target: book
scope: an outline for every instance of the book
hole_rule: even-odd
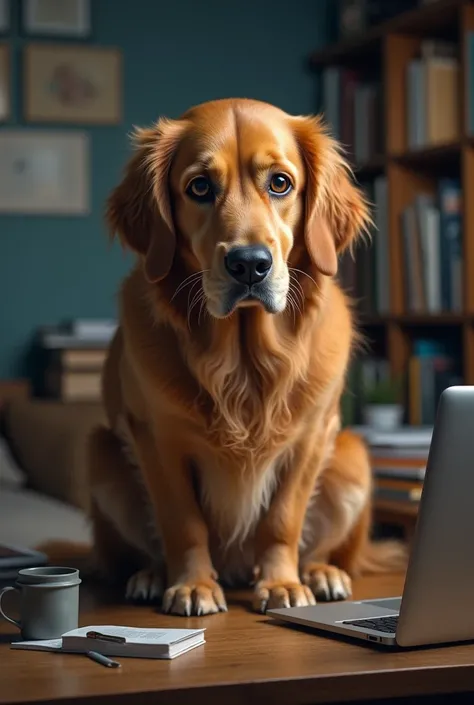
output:
[[[205,643],[204,634],[205,629],[178,629],[136,628],[120,626],[102,625],[84,627],[67,632],[58,639],[39,641],[20,641],[11,643],[11,648],[18,649],[48,651],[60,651],[70,653],[85,653],[89,651],[96,651],[106,656],[157,659],[173,659],[188,651]],[[107,635],[118,636],[126,639],[125,643],[118,643],[87,637],[86,634],[92,631]]]
[[[422,481],[425,477],[428,452],[426,448],[422,457],[387,457],[385,453],[377,455],[372,451],[371,458],[371,462],[373,474],[376,478],[411,481]]]
[[[460,115],[459,110],[459,65],[457,59],[436,56],[424,60],[425,75],[426,105],[425,109],[426,131],[426,143],[430,145],[445,144],[457,140],[459,136]]]
[[[423,147],[426,141],[425,126],[426,121],[424,96],[425,88],[424,63],[419,59],[415,59],[408,64],[407,73],[407,122],[408,144],[410,149],[417,149]]]
[[[430,194],[419,193],[415,198],[415,206],[417,221],[417,230],[420,240],[423,282],[427,310],[431,313],[436,313],[441,310],[440,263],[440,249],[439,212],[435,204],[435,198]]]
[[[405,304],[408,311],[415,313],[422,313],[426,308],[426,300],[423,273],[423,266],[421,244],[415,207],[415,204],[410,204],[401,212],[401,227],[402,249],[404,260],[405,294]]]
[[[407,89],[406,112],[408,144],[411,149],[450,143],[458,139],[460,134],[459,63],[456,57],[457,49],[452,43],[429,40],[421,45],[421,55],[408,63],[406,81]]]
[[[462,192],[460,179],[444,178],[439,181],[438,188],[438,193],[440,213],[441,251],[442,272],[441,279],[443,309],[451,311],[462,311],[462,305]]]
[[[101,400],[102,382],[102,375],[101,370],[95,371],[80,370],[78,371],[63,371],[53,367],[46,370],[45,377],[45,389],[47,396],[61,400],[65,402],[92,402]]]
[[[376,283],[375,302],[375,306],[378,313],[383,314],[388,314],[390,310],[390,278],[389,255],[388,214],[388,181],[386,176],[379,176],[374,181],[374,189],[375,201],[374,218],[376,229],[374,240],[375,254]]]
[[[340,139],[340,99],[341,70],[337,67],[328,67],[323,72],[323,89],[324,111],[326,120],[333,135],[336,139]]]
[[[352,430],[363,437],[371,448],[376,447],[396,447],[400,448],[423,447],[429,448],[431,441],[433,430],[432,426],[413,427],[411,426],[403,426],[393,431],[380,431],[362,425],[360,426],[353,426]]]
[[[390,501],[405,502],[419,502],[421,498],[423,483],[419,481],[406,481],[398,479],[377,479],[374,484],[373,493],[375,499]]]
[[[474,132],[474,32],[467,32],[466,39],[466,80],[467,94],[466,98],[467,108],[467,130],[471,136]]]

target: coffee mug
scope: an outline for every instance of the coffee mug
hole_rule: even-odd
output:
[[[19,570],[15,585],[0,589],[0,614],[8,621],[20,629],[22,638],[26,640],[41,640],[59,638],[64,633],[78,627],[79,607],[79,586],[81,582],[78,569],[64,567],[39,567]],[[1,604],[3,596],[10,591],[17,591],[20,595],[20,620],[18,621],[6,615]]]

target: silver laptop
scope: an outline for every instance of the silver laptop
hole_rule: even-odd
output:
[[[402,597],[322,604],[315,606],[268,610],[269,617],[288,622],[389,646],[409,647],[474,640],[474,484],[474,386],[459,386],[446,389],[441,396],[431,443],[419,512]]]

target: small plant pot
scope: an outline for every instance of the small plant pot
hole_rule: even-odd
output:
[[[381,431],[391,431],[401,426],[403,418],[403,406],[399,404],[369,404],[364,407],[364,421],[366,425],[373,429]]]

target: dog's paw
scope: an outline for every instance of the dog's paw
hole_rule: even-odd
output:
[[[351,596],[352,592],[352,581],[348,574],[344,571],[332,565],[316,563],[309,563],[303,567],[302,575],[302,579],[305,584],[310,587],[316,599],[324,601],[337,601],[344,600]]]
[[[166,590],[163,599],[162,608],[164,612],[184,616],[189,616],[193,615],[200,616],[218,613],[219,612],[227,612],[227,606],[223,591],[218,583],[214,580],[210,578],[209,579],[183,582],[172,586]]]
[[[281,583],[262,580],[257,583],[255,588],[253,600],[253,610],[263,613],[268,609],[295,607],[312,605],[316,604],[312,591],[309,587],[300,583]]]
[[[163,579],[161,574],[153,570],[145,569],[137,572],[130,577],[127,583],[125,596],[127,600],[147,602],[158,602],[162,597],[164,589]]]

